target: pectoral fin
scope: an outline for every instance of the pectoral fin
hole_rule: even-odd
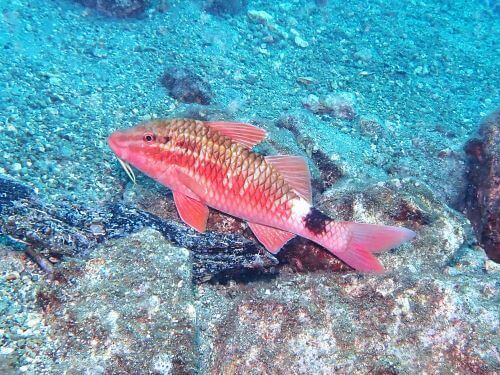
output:
[[[196,200],[200,201],[199,197],[204,197],[206,192],[205,187],[201,185],[193,178],[181,170],[176,170],[175,175],[177,179],[177,186],[172,190],[181,191],[190,197]]]
[[[267,250],[273,254],[277,254],[286,243],[290,240],[295,237],[295,234],[271,227],[259,224],[253,223],[248,222],[248,224],[254,234],[257,238],[264,246]]]
[[[209,211],[207,205],[202,202],[175,191],[173,191],[173,195],[175,204],[178,211],[179,215],[184,222],[199,232],[204,232],[206,229],[206,225],[208,217]]]

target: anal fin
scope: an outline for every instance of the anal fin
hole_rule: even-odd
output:
[[[209,211],[207,205],[202,202],[187,196],[179,192],[173,191],[173,195],[175,204],[178,211],[179,215],[184,222],[199,232],[204,232],[206,229],[206,225],[208,217]]]
[[[257,238],[264,246],[267,250],[273,254],[277,254],[286,243],[290,240],[296,236],[295,234],[271,227],[259,224],[253,223],[248,222],[249,227]]]

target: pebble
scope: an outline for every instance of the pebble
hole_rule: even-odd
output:
[[[267,25],[271,24],[273,20],[273,16],[266,12],[267,11],[249,10],[247,14],[248,14],[248,16],[251,20],[262,24]]]
[[[295,35],[294,41],[297,46],[303,48],[307,48],[309,45],[309,43],[300,36],[298,34],[296,37]]]
[[[21,171],[22,167],[23,166],[19,163],[14,163],[12,166],[12,170],[13,172],[17,172]]]
[[[10,274],[9,274],[5,276],[5,280],[9,282],[18,279],[19,275],[20,274],[12,273]]]
[[[28,320],[26,323],[28,327],[32,328],[40,324],[41,320],[40,318],[36,317],[33,318]]]
[[[0,347],[0,355],[8,355],[14,352],[15,349],[11,347],[6,347],[2,346],[4,347]]]
[[[486,260],[485,265],[485,269],[487,273],[498,273],[500,270],[500,264],[497,263],[492,260]]]
[[[298,77],[297,80],[297,82],[303,85],[308,85],[316,83],[316,80],[314,78],[310,77]]]

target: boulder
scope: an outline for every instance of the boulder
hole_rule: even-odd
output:
[[[489,257],[500,262],[500,224],[499,220],[500,214],[500,110],[490,115],[481,125],[479,131],[479,137],[471,140],[466,144],[465,149],[469,159],[469,166],[467,176],[468,188],[466,193],[465,208],[467,215],[471,221],[480,242],[484,247]]]
[[[132,373],[185,374],[192,373],[195,366],[196,313],[191,285],[191,256],[188,250],[174,246],[163,238],[160,233],[151,229],[146,229],[127,238],[108,242],[93,251],[89,259],[62,263],[59,273],[61,278],[39,291],[38,300],[45,314],[44,319],[50,330],[41,355],[57,358],[47,373],[79,373],[83,372],[98,373]]]

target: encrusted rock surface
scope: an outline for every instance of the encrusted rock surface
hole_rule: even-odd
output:
[[[494,374],[497,368],[499,355],[496,343],[498,336],[498,308],[495,296],[495,281],[484,277],[481,270],[471,275],[460,273],[453,277],[441,274],[406,275],[402,273],[392,273],[381,276],[328,274],[288,275],[265,284],[256,285],[250,290],[237,285],[229,291],[214,291],[202,286],[203,300],[200,304],[202,315],[199,319],[205,370],[215,373],[234,374],[288,373],[295,374],[365,374],[450,373],[473,374]]]
[[[354,188],[344,185],[330,191],[323,197],[322,208],[339,218],[408,226],[417,231],[417,238],[411,243],[378,256],[388,271],[382,275],[360,275],[320,258],[313,263],[306,253],[323,251],[311,245],[302,244],[302,252],[291,245],[280,255],[290,262],[294,270],[332,268],[327,272],[288,273],[283,270],[278,278],[245,286],[233,284],[226,287],[198,286],[198,305],[201,340],[200,352],[204,371],[228,374],[251,373],[279,373],[283,371],[295,374],[324,373],[355,374],[378,373],[445,373],[494,374],[500,357],[496,343],[499,329],[497,295],[496,289],[500,279],[498,270],[474,242],[470,225],[463,216],[438,201],[424,184],[412,179],[405,179]],[[305,263],[299,267],[292,260]]]
[[[333,217],[339,220],[344,220],[402,226],[407,227],[417,232],[416,238],[409,244],[405,244],[393,250],[379,254],[379,258],[387,270],[402,271],[413,273],[432,272],[454,264],[461,248],[465,247],[475,240],[470,225],[464,216],[447,206],[434,196],[430,188],[418,180],[408,178],[404,179],[396,179],[364,186],[360,185],[351,186],[347,183],[335,187],[325,193],[320,202],[320,206]]]
[[[166,241],[160,233],[150,229],[146,229],[127,238],[109,242],[94,251],[88,260],[63,263],[58,270],[62,278],[57,278],[38,293],[38,300],[44,312],[45,323],[50,327],[47,338],[51,344],[46,346],[42,354],[55,359],[51,367],[42,369],[48,373],[80,373],[88,371],[92,373],[129,373],[186,374],[194,372],[195,357],[196,313],[191,285],[191,260],[189,251],[172,245]]]
[[[39,355],[39,350],[45,343],[47,328],[43,321],[43,316],[37,303],[37,294],[44,277],[43,272],[31,263],[26,261],[26,256],[21,252],[15,252],[0,243],[0,374],[17,374],[21,371],[26,372],[30,366],[35,368],[48,359]]]
[[[480,138],[469,141],[465,148],[469,158],[469,168],[467,176],[468,184],[465,206],[467,214],[473,225],[479,240],[490,257],[496,261],[500,261],[500,159],[500,110],[490,115],[481,125],[479,131]]]

